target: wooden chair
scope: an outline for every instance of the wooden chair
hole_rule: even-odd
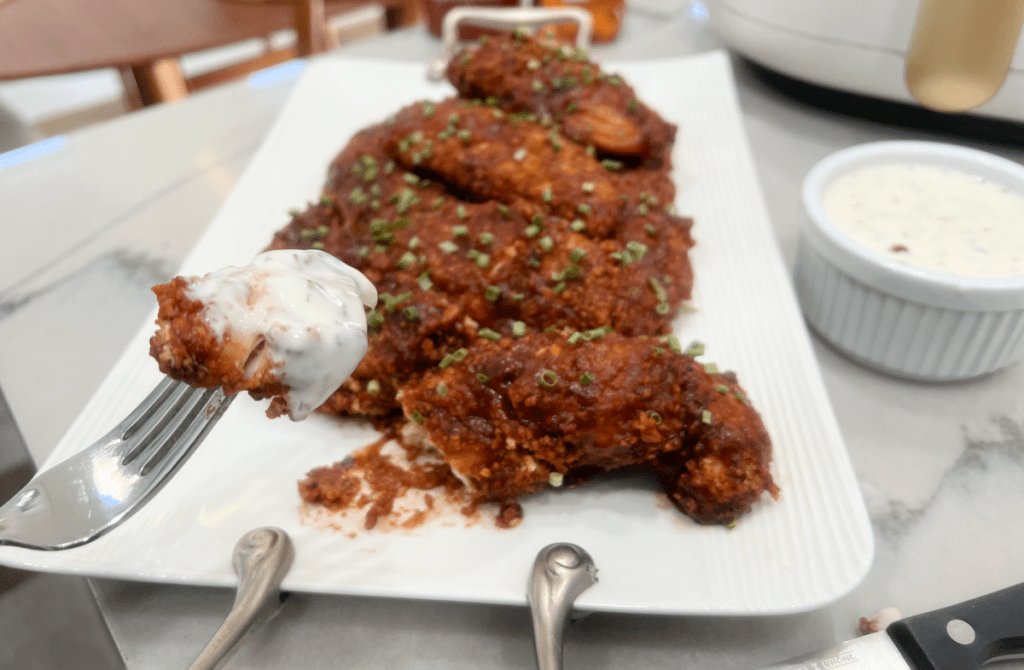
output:
[[[0,3],[0,81],[70,73],[111,67],[121,72],[129,108],[184,98],[191,91],[296,57],[314,55],[331,47],[326,18],[370,4],[370,0],[11,0]],[[184,77],[177,60],[183,55],[268,35],[285,28],[295,28],[298,38],[295,48],[270,50],[254,60],[188,80]],[[407,26],[419,20],[419,0],[375,0],[385,8],[387,28]]]
[[[323,0],[282,0],[292,6],[293,24],[296,34],[296,45],[275,49],[269,47],[265,53],[251,59],[196,76],[185,78],[176,58],[162,59],[146,65],[141,73],[137,67],[121,69],[128,105],[133,109],[152,104],[180,99],[192,92],[242,77],[252,72],[297,58],[311,56],[337,47],[329,28],[328,4]],[[391,0],[382,3],[364,2],[331,3],[332,15],[354,10],[360,5],[383,4],[385,12],[385,27],[389,30],[411,25],[419,21],[419,0]],[[241,0],[253,4],[282,4],[281,0]]]

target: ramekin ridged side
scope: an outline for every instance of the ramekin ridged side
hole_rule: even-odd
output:
[[[895,162],[916,162],[947,166],[980,175],[1024,195],[1024,167],[995,155],[968,148],[933,142],[898,141],[867,144],[845,149],[824,159],[809,172],[804,184],[803,197],[808,216],[801,230],[793,278],[799,302],[809,326],[846,355],[871,367],[905,378],[934,381],[967,379],[998,370],[1024,355],[1024,277],[988,278],[963,277],[906,266],[856,243],[827,218],[822,202],[823,193],[839,177],[860,167]]]
[[[1024,351],[1024,310],[1000,311],[970,311],[940,308],[904,299],[870,287],[838,268],[801,239],[798,248],[794,278],[798,298],[809,326],[827,341],[850,357],[870,367],[907,378],[931,381],[966,379],[997,370],[1019,358]]]

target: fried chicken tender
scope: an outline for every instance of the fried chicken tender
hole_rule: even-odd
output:
[[[163,373],[196,387],[222,387],[229,395],[245,390],[257,399],[273,397],[268,413],[272,418],[286,413],[294,420],[300,420],[324,402],[353,371],[367,348],[365,308],[377,304],[377,291],[365,276],[321,250],[286,250],[266,251],[244,267],[229,266],[200,277],[176,277],[170,282],[153,288],[159,300],[158,329],[149,346]]]
[[[693,358],[680,352],[675,339],[594,333],[571,335],[565,331],[475,343],[462,359],[406,385],[398,392],[405,414],[481,501],[506,502],[551,486],[580,484],[598,473],[629,465],[651,466],[674,505],[699,523],[729,523],[748,510],[766,492],[775,497],[779,493],[770,473],[771,442],[762,422],[732,374],[710,373]]]
[[[625,191],[609,169],[579,145],[560,136],[555,128],[545,128],[524,118],[507,115],[499,109],[474,104],[458,99],[449,99],[438,103],[417,103],[398,112],[384,128],[387,133],[386,150],[406,169],[422,171],[445,182],[471,200],[494,200],[508,204],[520,198],[542,206],[549,214],[570,220],[581,220],[591,236],[605,237],[617,226],[635,214],[632,203],[640,204],[639,194]],[[668,185],[662,185],[654,195],[671,200]]]
[[[222,386],[227,394],[249,391],[258,399],[282,395],[287,388],[275,377],[274,365],[266,355],[258,336],[228,333],[222,338],[210,327],[203,314],[205,307],[203,303],[188,297],[189,280],[183,277],[174,277],[170,282],[152,287],[159,304],[157,323],[159,328],[150,340],[150,352],[159,364],[161,371],[194,387],[211,387]]]
[[[542,35],[535,38],[516,33],[489,38],[455,56],[449,63],[447,76],[462,98],[491,100],[505,112],[529,112],[541,118],[556,120],[567,137],[584,145],[593,145],[599,153],[620,157],[635,157],[648,167],[668,166],[676,129],[639,101],[633,89],[618,76],[605,74],[596,64],[589,63],[585,52]]]

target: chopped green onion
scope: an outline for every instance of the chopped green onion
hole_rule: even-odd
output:
[[[461,361],[469,354],[468,349],[464,348],[460,348],[453,352],[452,355],[456,361]]]
[[[419,288],[424,291],[427,291],[433,288],[433,283],[429,276],[429,269],[418,276],[417,281]]]
[[[489,328],[480,328],[477,334],[479,337],[493,341],[497,341],[501,339],[501,334]]]
[[[594,376],[591,372],[587,371],[582,373],[579,379],[580,384],[584,386],[589,386],[594,380]]]
[[[583,339],[583,334],[577,331],[571,334],[567,339],[567,344],[572,345],[576,344],[580,339]]]
[[[366,316],[367,320],[367,325],[369,329],[375,330],[383,325],[385,320],[383,315],[377,309],[372,309],[368,311]]]
[[[441,382],[435,387],[435,391],[439,396],[443,397],[447,396],[449,390],[445,383]]]
[[[581,219],[576,219],[570,223],[570,228],[576,232],[582,232],[585,228],[585,224]]]
[[[703,366],[705,373],[710,374],[718,374],[719,372],[716,363],[708,363]]]
[[[593,212],[591,206],[585,203],[578,204],[577,210],[580,214],[588,215]]]
[[[549,474],[549,484],[553,487],[561,487],[564,482],[564,474],[557,472],[553,472]]]
[[[665,289],[655,277],[650,277],[648,281],[654,291],[658,301],[662,303],[666,302],[668,296]]]
[[[686,354],[691,357],[696,357],[704,354],[705,349],[704,344],[698,341],[695,341],[691,343],[687,349]]]
[[[479,253],[475,260],[477,266],[482,269],[488,267],[490,263],[490,255],[486,253]]]
[[[538,376],[538,382],[543,386],[547,388],[552,388],[558,383],[559,378],[556,372],[549,369],[544,369]]]
[[[397,260],[397,266],[401,269],[406,269],[412,265],[416,260],[416,255],[411,251],[407,251]]]
[[[455,237],[463,237],[468,236],[468,227],[464,225],[456,225],[451,228],[452,235]]]
[[[497,286],[492,285],[487,287],[485,294],[486,299],[491,302],[494,302],[498,300],[501,294],[501,289]]]
[[[479,382],[483,383],[487,383],[490,379],[488,376],[482,373],[477,373],[476,378]]]
[[[719,393],[724,395],[724,394],[728,393],[729,389],[728,385],[723,384],[720,384],[716,385],[716,391]]]
[[[403,309],[404,316],[409,320],[416,320],[420,319],[420,314],[418,308],[414,306],[409,306]]]
[[[596,187],[593,182],[584,182],[582,185],[582,189],[584,193],[593,193]]]
[[[554,243],[551,237],[545,235],[538,240],[539,245],[543,251],[548,252],[552,250],[554,246]]]
[[[656,425],[660,425],[663,420],[661,416],[658,412],[654,411],[648,411],[648,415],[653,418]]]
[[[527,328],[525,322],[521,321],[514,321],[512,325],[512,335],[517,338],[525,335]]]
[[[424,418],[420,412],[414,409],[410,416],[416,423],[422,425],[424,422]]]
[[[577,247],[571,251],[569,256],[571,261],[575,263],[579,263],[587,254],[587,252],[585,249]]]
[[[493,243],[494,239],[494,235],[489,232],[484,232],[479,236],[479,240],[481,244],[485,245],[489,245]]]
[[[708,410],[702,410],[701,421],[705,424],[711,425],[712,421],[712,413]]]
[[[381,389],[381,386],[379,381],[375,379],[367,381],[365,388],[366,392],[372,395],[375,395],[379,393]]]
[[[439,248],[445,253],[450,254],[455,252],[458,250],[458,246],[453,242],[449,240],[446,240],[439,243]]]

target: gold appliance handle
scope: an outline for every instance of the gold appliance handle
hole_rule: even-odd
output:
[[[906,57],[906,82],[909,90],[916,100],[926,107],[943,112],[959,112],[971,109],[990,99],[1000,88],[1009,70],[1024,19],[1024,0],[921,0]]]

